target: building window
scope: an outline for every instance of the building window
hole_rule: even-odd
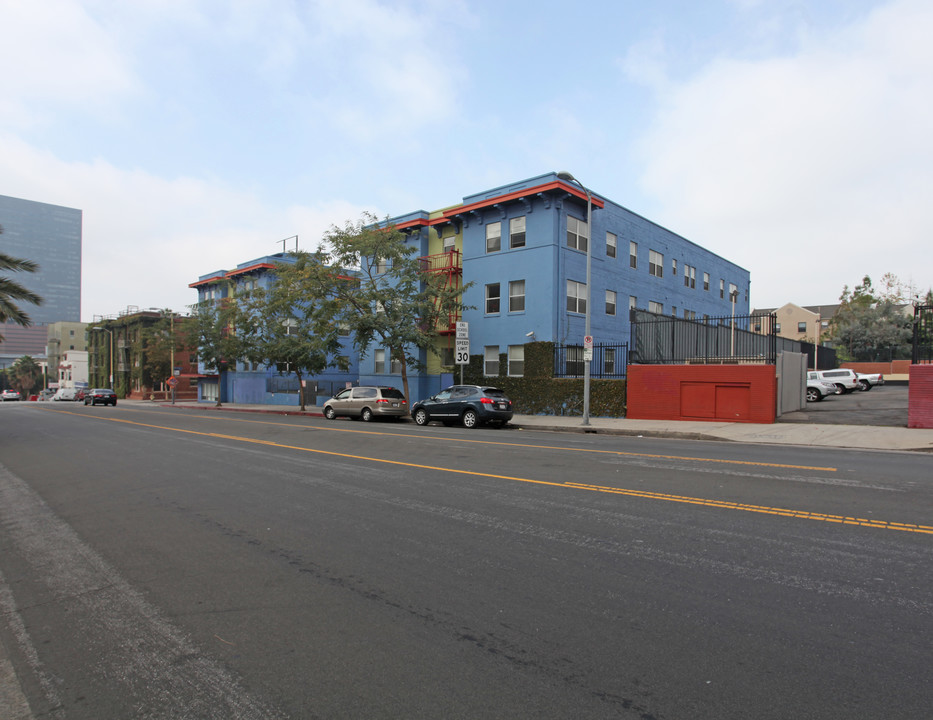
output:
[[[729,293],[730,301],[734,300],[737,301],[738,299],[738,290],[736,285],[730,282],[729,287]]]
[[[450,235],[442,238],[443,249],[443,253],[449,253],[455,251],[456,235]]]
[[[663,275],[663,268],[664,258],[663,254],[650,250],[649,253],[649,275],[661,278]]]
[[[509,312],[523,312],[525,309],[525,280],[519,280],[517,281],[510,281],[509,286]]]
[[[443,347],[441,350],[441,366],[451,366],[455,365],[454,349],[450,347]]]
[[[338,326],[338,337],[350,337],[350,330],[349,326],[341,322]]]
[[[675,318],[677,317],[677,306],[672,306],[671,311],[671,316]]]
[[[603,371],[605,374],[612,375],[616,373],[616,350],[613,348],[605,348],[603,355]]]
[[[692,266],[685,265],[684,278],[684,282],[685,286],[695,290],[696,284],[696,268]]]
[[[638,247],[636,242],[632,241],[630,243],[630,268],[637,268],[637,251]]]
[[[508,376],[515,377],[522,377],[524,370],[524,345],[510,345],[508,348]]]
[[[675,276],[677,275],[677,270],[678,266],[677,261],[676,259],[672,259],[672,275]]]
[[[720,297],[722,300],[724,297],[724,280],[720,279],[719,287],[719,291]]]
[[[606,315],[613,316],[616,314],[617,295],[615,291],[606,290],[605,296],[606,308]]]
[[[630,310],[632,309],[636,309],[637,305],[637,297],[635,296],[630,296],[629,305]]]
[[[383,258],[376,258],[373,264],[374,270],[376,274],[383,274],[387,271],[388,265],[387,260]]]
[[[586,252],[588,244],[588,230],[587,223],[569,215],[567,217],[567,243],[568,247],[580,250]]]
[[[653,301],[649,301],[648,306],[648,311],[657,314],[663,314],[663,304]]]
[[[497,376],[499,373],[499,346],[485,346],[484,351],[484,376]]]
[[[775,331],[776,333],[780,333],[781,331],[781,324],[780,322],[776,322],[775,325]]]
[[[570,312],[586,314],[586,285],[572,280],[567,280],[567,310]]]
[[[617,256],[617,236],[612,233],[607,231],[606,236],[606,256],[614,258]]]
[[[580,376],[584,374],[585,365],[584,360],[584,348],[581,346],[568,346],[566,349],[565,362],[566,368],[566,374],[570,376]]]
[[[696,320],[696,315],[695,311],[684,309],[683,314],[684,319],[692,320]]]
[[[525,246],[526,236],[526,220],[525,216],[510,219],[509,225],[510,235],[510,248],[514,249]]]
[[[703,272],[703,287],[704,291],[709,291],[710,283],[710,277],[708,272]]]
[[[390,362],[390,374],[401,374],[402,370],[402,364],[399,358],[392,354]]]
[[[798,324],[797,329],[799,333],[806,333],[807,331],[807,323],[804,321],[800,321],[802,322],[798,322]]]
[[[498,314],[500,310],[500,283],[494,283],[485,285],[486,290],[485,297],[485,314]]]
[[[501,223],[498,222],[486,224],[486,252],[488,253],[499,252],[501,248]]]
[[[376,349],[374,352],[374,374],[385,374],[385,349]]]

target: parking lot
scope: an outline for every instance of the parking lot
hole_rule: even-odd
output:
[[[808,402],[805,410],[785,414],[777,420],[783,423],[805,423],[899,427],[906,427],[908,423],[908,384],[888,384],[876,387],[866,392],[855,392],[840,396],[830,396],[819,402]]]

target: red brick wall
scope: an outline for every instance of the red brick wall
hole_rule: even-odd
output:
[[[908,423],[909,428],[933,428],[933,365],[911,365],[909,376]]]
[[[724,421],[755,423],[773,423],[775,419],[777,383],[774,365],[630,365],[627,372],[627,402],[626,417],[636,419]]]

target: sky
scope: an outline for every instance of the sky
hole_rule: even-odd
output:
[[[749,270],[752,307],[831,304],[868,274],[876,284],[888,272],[922,295],[933,283],[933,4],[926,0],[598,0],[580,4],[547,0],[0,0],[0,194],[83,209],[82,321],[139,307],[184,310],[198,299],[189,285],[203,275],[281,250],[285,237],[310,252],[329,228],[357,220],[365,210],[385,217],[450,206],[475,193],[552,171],[568,170],[594,191]]]

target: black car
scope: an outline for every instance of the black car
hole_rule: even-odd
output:
[[[513,418],[512,402],[501,389],[487,386],[463,385],[454,385],[427,399],[414,403],[411,414],[416,424],[425,425],[434,419],[447,424],[459,422],[469,429],[485,423],[501,427]]]
[[[110,404],[116,407],[117,399],[115,392],[109,389],[98,389],[87,390],[84,396],[84,405],[95,405],[99,403],[105,404]]]

